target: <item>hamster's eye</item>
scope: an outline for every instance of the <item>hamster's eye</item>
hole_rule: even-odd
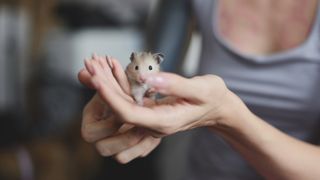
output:
[[[135,66],[135,70],[138,70],[139,68],[139,66]]]
[[[150,64],[149,69],[150,70],[154,69],[153,68]]]

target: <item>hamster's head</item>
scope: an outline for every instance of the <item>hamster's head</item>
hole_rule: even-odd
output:
[[[164,60],[164,56],[162,54],[158,53],[153,54],[144,52],[140,52],[142,53],[132,53],[130,57],[130,63],[127,67],[127,70],[126,70],[128,77],[129,78],[141,84],[143,84],[145,80],[144,81],[143,77],[148,74],[160,72],[160,65],[163,61]]]

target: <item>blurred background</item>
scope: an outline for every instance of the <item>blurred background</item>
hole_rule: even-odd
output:
[[[165,138],[159,147],[147,157],[136,160],[126,165],[120,165],[111,158],[104,158],[98,155],[92,145],[85,142],[81,139],[80,129],[82,109],[95,92],[80,85],[77,79],[77,73],[83,66],[83,59],[90,56],[94,52],[100,55],[110,55],[119,59],[123,66],[129,63],[129,57],[132,51],[145,51],[162,52],[165,56],[164,70],[190,76],[196,73],[201,45],[201,37],[196,32],[190,30],[193,25],[190,7],[182,0],[45,0],[0,0],[0,179],[45,180],[127,179],[170,180],[179,179],[184,171],[184,164],[188,147],[188,137],[192,136],[192,132],[182,133]]]

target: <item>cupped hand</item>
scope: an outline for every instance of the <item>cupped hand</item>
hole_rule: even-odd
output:
[[[155,137],[163,137],[177,132],[204,126],[214,127],[219,123],[226,112],[227,107],[226,103],[232,94],[227,88],[223,80],[217,76],[212,75],[200,76],[189,79],[170,73],[158,73],[144,77],[146,83],[152,87],[153,91],[158,92],[166,96],[166,97],[157,101],[156,104],[150,107],[142,107],[124,97],[122,93],[117,86],[117,83],[113,83],[113,77],[111,73],[105,73],[104,66],[99,61],[91,60],[86,62],[86,67],[91,76],[91,82],[93,86],[97,91],[104,102],[106,102],[123,123],[131,124],[137,127],[141,127],[145,128]]]
[[[150,135],[142,128],[135,127],[132,125],[122,123],[123,121],[118,119],[119,118],[97,93],[88,103],[83,110],[82,129],[82,135],[85,140],[90,143],[94,143],[100,154],[104,156],[113,156],[121,163],[127,163],[138,157],[143,157],[149,154],[160,142],[161,138],[155,138]],[[107,83],[112,83],[113,87],[115,87],[117,91],[122,98],[129,102],[133,102],[132,98],[128,95],[130,91],[128,82],[125,74],[121,66],[116,59],[100,57],[94,55],[90,61],[98,62],[101,67],[102,72],[109,78]],[[86,87],[94,88],[93,84],[91,83],[92,77],[90,73],[85,69],[84,69],[79,72],[78,78]],[[155,104],[150,100],[146,99],[145,104],[149,105]],[[89,63],[89,60],[85,61]]]

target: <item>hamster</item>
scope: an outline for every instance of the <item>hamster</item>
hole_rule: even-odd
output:
[[[149,92],[150,87],[146,84],[144,79],[143,78],[144,75],[152,73],[156,73],[160,71],[160,65],[164,60],[164,56],[160,53],[155,53],[155,54],[144,52],[138,52],[140,53],[133,52],[130,57],[130,61],[131,61],[126,68],[125,72],[129,81],[129,82],[131,89],[131,94],[137,104],[143,106],[143,98],[145,97],[149,97],[155,99],[156,94],[154,93]]]

